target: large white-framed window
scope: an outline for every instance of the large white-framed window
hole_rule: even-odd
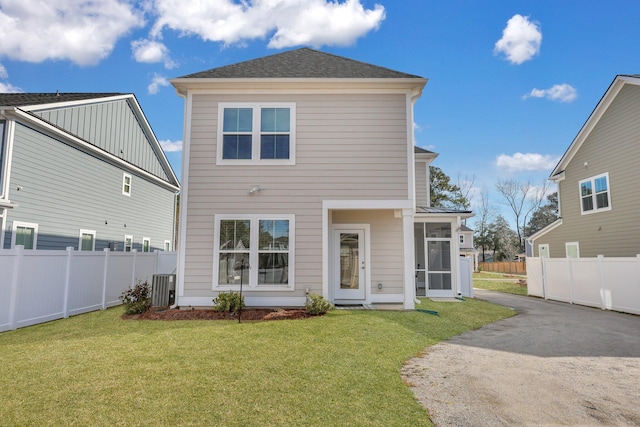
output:
[[[81,229],[79,235],[79,242],[78,247],[80,251],[95,251],[95,246],[96,230],[91,230]]]
[[[127,196],[131,196],[132,178],[131,174],[123,173],[122,190],[122,194]]]
[[[142,252],[150,252],[150,238],[148,237],[143,237],[142,242]]]
[[[257,165],[261,164],[278,165],[295,165],[295,144],[296,103],[219,103],[218,108],[217,163],[223,165]]]
[[[213,288],[217,290],[238,289],[241,282],[244,287],[262,290],[294,290],[293,282],[295,259],[295,215],[234,215],[220,214],[215,216],[214,251],[214,267]]]
[[[605,173],[580,181],[579,186],[581,201],[581,211],[582,215],[598,212],[611,210],[611,203],[609,177],[609,173]]]
[[[17,221],[13,221],[11,241],[11,247],[14,248],[19,245],[24,246],[24,249],[37,249],[38,224]]]
[[[125,235],[124,238],[124,252],[131,252],[133,247],[133,236],[131,235]]]
[[[565,244],[566,256],[568,258],[580,258],[579,247],[579,242],[566,242]]]

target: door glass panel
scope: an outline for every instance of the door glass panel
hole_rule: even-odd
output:
[[[358,233],[340,233],[340,289],[359,289],[359,265],[360,265],[358,245]]]
[[[452,288],[451,277],[451,273],[429,273],[429,290],[451,290]]]
[[[451,245],[450,241],[429,241],[428,244],[429,251],[428,256],[428,271],[451,271]]]

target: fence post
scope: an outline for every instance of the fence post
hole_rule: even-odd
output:
[[[542,287],[543,299],[547,300],[548,299],[546,289],[547,291],[547,274],[546,261],[546,257],[540,257],[541,262],[542,278]]]
[[[63,297],[64,298],[63,303],[63,317],[68,319],[69,315],[69,310],[68,306],[70,279],[71,264],[71,260],[73,253],[74,247],[66,247],[67,254],[65,279]]]
[[[133,256],[132,275],[130,288],[132,289],[134,288],[136,284],[135,282],[135,278],[137,259],[137,249],[132,249]]]
[[[602,309],[605,310],[607,309],[606,300],[607,296],[606,295],[606,281],[604,269],[604,255],[597,255],[598,262],[599,266],[600,277],[601,287],[601,293],[600,291],[601,297]]]
[[[567,257],[567,263],[569,279],[570,301],[571,304],[575,303],[574,302],[574,290],[573,269],[573,262],[571,257]]]
[[[109,257],[110,249],[108,248],[104,248],[103,251],[105,257],[104,262],[103,286],[102,301],[102,310],[106,310],[106,295],[107,289],[108,269]]]
[[[19,271],[22,261],[24,246],[22,245],[16,245],[14,250],[15,254],[14,266],[11,285],[11,291],[9,307],[9,321],[10,329],[14,330],[17,329],[16,314],[16,310],[18,286],[18,280],[20,276]]]

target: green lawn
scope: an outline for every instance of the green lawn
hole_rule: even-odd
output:
[[[3,372],[0,376],[0,425],[109,425],[155,425],[286,426],[294,425],[411,426],[431,425],[426,413],[403,382],[399,373],[403,363],[427,347],[452,336],[511,315],[514,311],[477,300],[467,299],[463,302],[433,302],[427,299],[418,307],[441,312],[439,317],[420,312],[354,311],[335,310],[323,317],[300,320],[238,323],[234,321],[138,321],[121,319],[122,307],[82,315],[0,334],[0,356]]]
[[[520,295],[527,295],[527,287],[517,283],[521,279],[526,281],[526,276],[489,272],[480,272],[478,273],[473,273],[473,287],[482,289],[510,293]]]

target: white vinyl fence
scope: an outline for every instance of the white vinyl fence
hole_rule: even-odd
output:
[[[131,252],[111,252],[107,249],[102,252],[78,252],[69,247],[66,251],[54,250],[25,250],[20,245],[16,249],[0,250],[0,332],[115,306],[121,303],[119,297],[123,291],[133,286],[138,280],[151,282],[153,274],[168,274],[175,273],[177,257],[175,252],[155,252],[151,253]]]
[[[606,258],[602,255],[595,258],[539,258],[527,257],[527,282],[528,294],[549,299],[629,313],[640,314],[640,254],[634,258]]]
[[[469,257],[459,257],[460,283],[460,292],[462,296],[473,298],[473,282],[472,278],[473,270],[473,258]]]

